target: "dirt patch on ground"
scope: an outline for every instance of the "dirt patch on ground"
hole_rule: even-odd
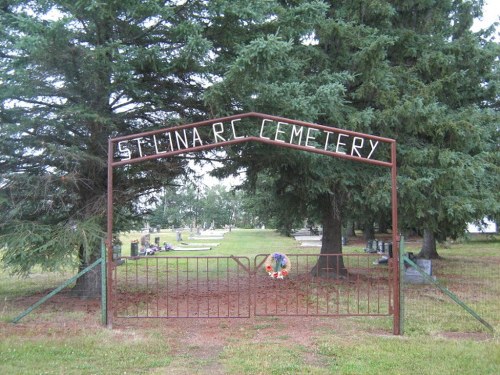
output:
[[[240,337],[251,338],[254,342],[275,337],[285,337],[294,342],[309,346],[314,339],[315,333],[328,331],[332,332],[351,331],[356,324],[348,319],[332,317],[276,317],[227,318],[201,318],[141,319],[113,318],[113,329],[117,335],[125,335],[129,340],[129,334],[144,328],[156,330],[163,333],[166,337],[176,338],[171,343],[174,351],[177,347],[184,352],[187,347],[197,351],[200,356],[209,358],[213,355],[212,349],[216,350],[227,344],[228,337],[235,341]],[[0,329],[3,335],[27,336],[68,334],[82,331],[102,328],[100,299],[82,299],[72,296],[70,292],[65,291],[55,296],[24,317],[16,324],[11,323],[5,317],[0,324]],[[17,298],[10,300],[2,301],[3,306],[2,311],[7,311],[9,316],[15,316],[38,301],[46,293],[40,293],[32,296]]]

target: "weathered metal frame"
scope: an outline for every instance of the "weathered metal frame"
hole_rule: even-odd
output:
[[[379,266],[375,261],[380,255],[368,253],[349,253],[345,254],[287,254],[293,270],[292,274],[284,280],[278,281],[272,278],[265,269],[264,264],[270,254],[256,254],[251,264],[249,256],[177,256],[173,254],[148,257],[121,257],[126,260],[122,266],[114,268],[114,316],[119,319],[182,318],[246,318],[261,316],[346,317],[351,316],[389,316],[393,315],[392,276],[390,268]],[[324,278],[310,271],[319,258],[334,260],[336,277]],[[340,257],[344,258],[342,271],[338,260]],[[332,262],[326,261],[326,266]],[[323,268],[327,273],[329,268]]]
[[[106,243],[108,260],[112,260],[113,212],[113,169],[119,166],[182,154],[207,150],[217,147],[249,142],[257,142],[304,151],[391,168],[391,188],[393,256],[392,265],[394,277],[393,283],[394,293],[394,308],[393,331],[395,335],[400,335],[400,272],[397,261],[399,257],[398,217],[397,204],[397,174],[396,151],[396,140],[332,127],[253,112],[209,120],[163,129],[108,139],[108,170],[107,193],[107,236]],[[114,161],[114,146],[119,142],[136,138],[156,135],[168,131],[175,131],[212,125],[218,122],[226,122],[245,118],[256,118],[279,122],[343,134],[382,142],[390,145],[390,162],[361,158],[346,154],[342,154],[327,150],[318,149],[300,145],[285,143],[270,139],[252,136],[178,150],[126,160]],[[107,299],[106,320],[108,327],[112,326],[113,297],[112,292],[112,278],[114,265],[113,261],[107,261]]]
[[[115,268],[115,283],[124,289],[126,296],[132,290],[140,288],[142,294],[146,293],[151,299],[137,303],[132,303],[123,310],[118,307],[115,311],[115,316],[124,319],[163,318],[250,318],[252,274],[249,257],[223,256],[177,256],[134,257],[122,257],[127,260],[121,268],[121,277]],[[218,294],[225,292],[229,293],[224,298]],[[143,311],[139,312],[139,304],[142,304]],[[160,308],[160,300],[164,303]],[[137,277],[142,273],[142,278]],[[118,294],[115,298],[120,299]],[[213,273],[211,277],[207,275]],[[141,265],[137,264],[142,261]]]
[[[284,282],[273,280],[263,290],[258,288],[258,279],[268,279],[263,266],[265,260],[269,254],[259,254],[255,256],[253,273],[254,279],[254,303],[253,308],[254,316],[298,316],[319,317],[388,316],[393,314],[391,286],[391,269],[374,265],[373,260],[377,259],[378,254],[362,253],[350,253],[348,254],[286,254],[292,265],[293,273],[301,275],[300,282],[290,276]],[[310,270],[320,257],[332,259],[343,257],[346,262],[345,267],[348,271],[345,276],[340,276],[328,278],[319,277]],[[311,305],[298,302],[309,297],[317,301]],[[340,275],[339,261],[335,261],[334,274]],[[320,291],[319,285],[326,281],[329,290]],[[377,278],[376,288],[372,288],[370,282]],[[287,281],[292,281],[293,288],[289,286]],[[264,301],[257,304],[257,299]],[[367,293],[361,295],[361,290]]]

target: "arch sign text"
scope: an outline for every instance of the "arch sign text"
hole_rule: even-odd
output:
[[[256,113],[245,114],[147,132],[131,136],[115,138],[113,142],[113,165],[119,165],[133,163],[141,160],[158,158],[182,153],[198,151],[215,147],[251,141],[274,144],[278,146],[293,148],[371,163],[390,166],[390,151],[388,146],[393,142],[389,139],[315,124]]]

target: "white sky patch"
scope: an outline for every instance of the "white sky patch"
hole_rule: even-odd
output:
[[[480,19],[476,19],[471,29],[475,32],[479,31],[481,29],[488,27],[495,22],[500,22],[499,17],[500,19],[500,1],[496,0],[488,0],[483,7],[483,15]],[[497,31],[499,28],[497,25]]]
[[[201,179],[203,186],[209,188],[218,185],[222,185],[230,189],[235,187],[239,185],[245,181],[246,176],[244,172],[241,173],[237,176],[231,176],[227,178],[223,179],[219,179],[210,175],[211,171],[223,165],[223,163],[215,161],[214,162],[203,164],[205,165],[196,164],[192,161],[189,162],[189,167],[194,170],[197,177]]]
[[[301,40],[302,44],[305,45],[316,45],[319,43],[317,38],[314,32],[312,32],[307,35],[302,37]]]

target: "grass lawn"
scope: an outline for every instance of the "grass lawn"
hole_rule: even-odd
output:
[[[111,329],[100,327],[99,301],[76,301],[63,292],[14,325],[9,321],[71,275],[71,271],[63,275],[45,275],[39,272],[27,279],[19,279],[0,271],[0,374],[333,374],[500,374],[500,346],[499,333],[489,334],[474,319],[463,313],[427,286],[406,287],[405,336],[392,336],[392,317],[304,318],[255,317],[247,319],[166,319],[121,320]],[[482,309],[499,332],[500,240],[475,240],[437,249],[443,259],[435,262],[436,275],[441,273],[449,289],[457,288],[478,310]],[[299,248],[293,239],[281,237],[271,230],[234,230],[222,240],[198,240],[198,242],[220,242],[219,246],[207,252],[179,252],[179,256],[232,255],[252,257],[277,251],[290,253],[305,252],[315,253],[320,250]],[[139,239],[138,233],[122,234],[124,256],[130,249],[130,240]],[[161,242],[175,243],[175,232],[160,232]],[[455,282],[460,274],[471,287],[467,289]],[[363,246],[352,243],[345,251],[361,251]],[[188,239],[189,233],[183,234],[184,242],[197,242]]]

